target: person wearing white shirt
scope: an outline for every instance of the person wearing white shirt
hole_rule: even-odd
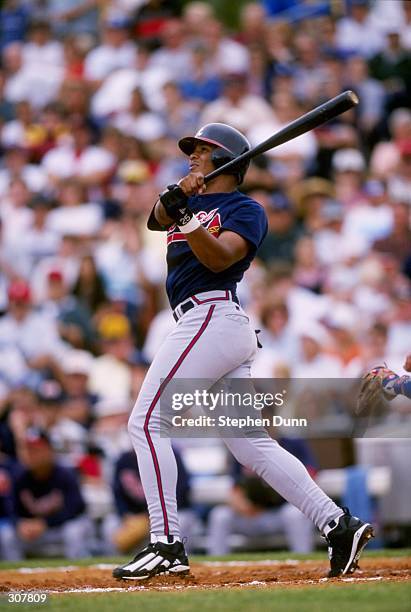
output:
[[[64,179],[76,176],[86,185],[98,185],[108,176],[114,167],[116,161],[114,155],[102,146],[90,145],[91,135],[90,130],[87,125],[84,123],[72,127],[71,133],[72,139],[72,143],[65,143],[49,151],[43,158],[41,164],[49,176],[50,180],[54,182]]]
[[[342,366],[339,360],[332,356],[325,353],[323,347],[327,344],[328,338],[327,334],[324,328],[314,321],[306,321],[298,333],[300,338],[302,358],[292,367],[292,374],[293,378],[311,379],[312,378],[340,378],[342,375]]]
[[[84,67],[84,77],[89,81],[100,83],[112,72],[121,68],[131,68],[135,60],[135,46],[129,38],[128,31],[128,23],[123,19],[107,21],[104,25],[102,35],[102,44],[92,49],[86,56]]]
[[[7,313],[0,320],[0,345],[13,347],[20,351],[29,368],[35,370],[41,370],[47,367],[52,367],[53,363],[61,359],[67,348],[59,336],[57,323],[50,318],[35,311],[32,306],[30,286],[24,281],[16,280],[9,285],[8,292],[9,305]]]
[[[233,73],[226,74],[223,80],[223,96],[205,106],[199,121],[201,125],[215,122],[228,123],[243,132],[248,132],[254,127],[273,121],[273,113],[268,103],[260,97],[248,93],[247,84],[247,75],[244,73]]]

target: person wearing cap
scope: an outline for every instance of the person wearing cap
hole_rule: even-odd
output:
[[[268,222],[268,233],[258,251],[257,256],[267,265],[274,261],[282,261],[291,262],[294,258],[294,249],[297,241],[302,233],[302,229],[297,223],[295,214],[290,200],[282,191],[277,191],[264,197],[262,202],[266,209]]]
[[[25,280],[16,280],[11,282],[8,288],[8,313],[0,319],[0,343],[9,345],[17,349],[30,370],[43,371],[50,368],[55,371],[59,359],[66,347],[60,338],[56,323],[49,317],[34,310],[33,305],[30,285]]]
[[[363,200],[362,188],[366,169],[366,164],[365,159],[361,152],[357,149],[351,148],[339,148],[333,155],[331,165],[335,188],[336,199],[346,206],[353,206]]]
[[[131,362],[133,351],[133,344],[130,324],[126,316],[120,313],[111,312],[102,316],[98,324],[98,332],[101,344],[101,350],[102,354],[95,359],[90,370],[89,390],[97,395],[102,399],[116,399],[121,397],[127,402],[130,396],[132,379]]]
[[[89,554],[88,545],[90,534],[90,525],[85,513],[85,505],[77,478],[72,470],[59,465],[56,461],[53,448],[49,437],[45,430],[30,427],[26,433],[21,449],[21,456],[25,468],[15,484],[16,513],[16,549],[22,559],[27,554],[39,556],[52,552],[62,555],[67,559],[84,557]]]
[[[73,346],[79,348],[92,348],[95,343],[95,332],[91,318],[91,314],[85,305],[80,302],[76,297],[72,295],[61,271],[58,269],[49,271],[47,279],[47,296],[45,301],[41,305],[40,312],[48,316],[57,323],[59,333],[61,338]]]
[[[62,409],[64,417],[69,419],[78,423],[87,429],[91,426],[94,416],[94,407],[98,399],[97,395],[89,391],[88,386],[88,382],[94,359],[90,352],[82,350],[71,350],[65,354],[62,362],[64,398]]]
[[[324,351],[331,341],[325,328],[320,324],[314,321],[307,320],[296,329],[300,340],[301,359],[296,363],[292,369],[292,377],[304,379],[339,378],[342,376],[342,368],[339,360],[329,355]]]

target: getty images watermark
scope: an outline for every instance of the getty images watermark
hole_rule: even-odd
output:
[[[189,409],[201,406],[205,411],[213,413],[222,409],[231,409],[235,411],[243,408],[247,409],[247,414],[240,416],[235,412],[215,415],[201,414],[197,416],[178,414],[171,417],[171,423],[173,427],[231,427],[239,429],[261,427],[307,427],[309,421],[305,418],[288,418],[275,413],[267,417],[261,416],[261,410],[275,407],[282,408],[285,403],[286,390],[277,393],[241,392],[235,392],[222,390],[214,391],[196,389],[192,392],[175,392],[171,394],[171,410],[185,412]],[[259,412],[259,414],[250,413],[249,408]]]
[[[393,401],[376,402],[369,414],[357,414],[357,401],[362,379],[290,379],[224,378],[217,381],[208,379],[181,379],[165,380],[160,400],[160,436],[165,437],[259,437],[282,435],[292,437],[315,438],[348,438],[371,437],[398,438],[411,437],[411,401],[407,398],[397,398]]]

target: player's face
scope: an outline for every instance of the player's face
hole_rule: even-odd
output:
[[[215,169],[211,159],[212,152],[215,147],[211,145],[205,143],[199,142],[196,146],[194,150],[191,154],[189,158],[190,164],[190,172],[200,172],[205,175],[211,172]]]

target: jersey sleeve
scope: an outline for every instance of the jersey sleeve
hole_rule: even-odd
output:
[[[227,218],[222,222],[222,231],[231,231],[237,233],[249,242],[255,248],[252,250],[256,251],[263,240],[267,232],[268,226],[267,218],[264,210],[258,203],[251,201],[246,201],[234,209]]]

